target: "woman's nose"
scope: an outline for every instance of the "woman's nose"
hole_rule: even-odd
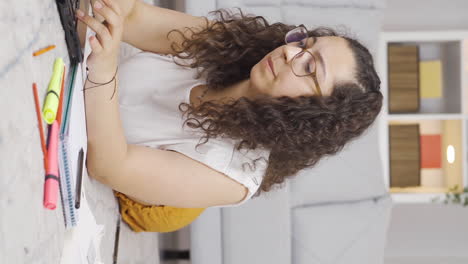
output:
[[[288,45],[284,45],[283,50],[284,57],[287,63],[290,63],[296,54],[298,54],[302,49],[293,45],[294,44],[286,44]]]

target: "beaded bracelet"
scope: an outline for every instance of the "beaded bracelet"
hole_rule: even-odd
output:
[[[97,83],[90,80],[87,74],[87,76],[86,80],[94,84],[98,84],[98,85],[90,87],[84,88],[83,86],[83,91],[93,88],[94,88],[108,84],[115,80],[116,75],[118,70],[118,66],[116,70],[116,71],[112,79],[109,81],[105,83]],[[112,100],[115,94],[116,90],[116,81],[114,85],[114,90],[111,98],[109,99]],[[88,67],[86,70],[88,71]]]

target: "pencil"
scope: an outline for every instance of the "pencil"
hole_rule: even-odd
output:
[[[44,158],[44,168],[46,171],[47,165],[47,151],[45,143],[44,133],[42,123],[40,107],[39,100],[36,83],[33,83],[33,94],[34,96],[36,113],[39,127],[39,131],[41,143],[41,146]]]
[[[57,119],[59,127],[59,129],[61,124],[62,118],[62,108],[63,96],[64,88],[65,72],[66,68],[64,65],[64,69],[62,79],[60,95],[59,100],[58,110],[57,115]]]
[[[45,48],[40,50],[33,53],[33,56],[38,56],[42,54],[55,48],[57,46],[53,45],[51,45]]]

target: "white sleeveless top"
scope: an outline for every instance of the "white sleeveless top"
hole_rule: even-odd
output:
[[[195,148],[203,134],[200,130],[192,129],[186,126],[182,127],[184,119],[181,112],[178,108],[181,102],[190,103],[190,92],[193,87],[202,84],[206,84],[204,80],[196,79],[196,69],[180,66],[174,63],[171,55],[161,55],[149,52],[140,52],[122,61],[119,66],[119,97],[120,113],[126,138],[128,143],[166,150],[174,150],[202,163],[224,174],[242,184],[249,189],[249,193],[244,200],[236,204],[214,207],[236,207],[246,202],[258,189],[266,170],[269,151],[262,149],[236,151],[235,146],[235,141],[230,139],[210,139],[207,143]],[[254,160],[261,157],[265,158],[255,162],[255,170],[252,165]]]

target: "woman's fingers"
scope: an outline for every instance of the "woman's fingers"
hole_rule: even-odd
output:
[[[93,30],[97,34],[99,39],[104,42],[111,41],[112,37],[109,31],[106,26],[101,23],[94,18],[88,15],[84,14],[81,10],[77,10],[77,17]],[[105,43],[100,43],[104,46],[105,46]]]
[[[102,15],[98,13],[93,11],[92,16],[97,19],[97,20],[101,22],[105,20],[103,16]],[[96,0],[91,0],[87,0],[87,2],[89,1],[92,9],[93,9],[93,5],[95,1],[96,3]]]
[[[117,3],[113,0],[103,0],[104,3],[114,11],[117,15],[121,16],[122,14],[121,8],[120,7],[118,3]]]
[[[97,0],[94,4],[94,11],[99,14],[102,15],[109,26],[109,30],[110,30],[112,34],[114,30],[120,28],[122,24],[121,20],[121,16],[116,12],[119,12],[115,10],[116,5],[111,2],[113,6],[109,6],[106,2],[105,4]]]

